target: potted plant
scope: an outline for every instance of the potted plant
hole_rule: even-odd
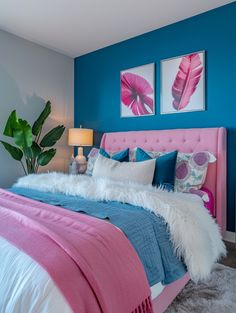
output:
[[[42,129],[45,122],[51,112],[51,104],[48,100],[44,109],[38,118],[32,126],[25,120],[19,118],[17,115],[15,110],[11,113],[8,119],[4,130],[3,135],[10,137],[14,140],[15,145],[10,144],[2,140],[0,142],[9,153],[12,157],[14,159],[20,162],[26,175],[33,173],[37,173],[40,166],[45,166],[52,160],[56,153],[56,149],[52,148],[61,137],[63,135],[65,128],[62,124],[54,128],[41,138]]]

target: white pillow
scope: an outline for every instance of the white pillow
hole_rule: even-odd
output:
[[[154,173],[156,161],[153,159],[141,162],[121,162],[111,159],[106,158],[101,155],[99,155],[94,165],[93,174],[91,174],[95,177],[99,177],[112,179],[118,181],[128,181],[137,183],[142,184],[152,184]]]

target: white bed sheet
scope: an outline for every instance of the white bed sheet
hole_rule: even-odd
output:
[[[0,313],[56,313],[72,313],[72,311],[63,295],[54,283],[47,272],[36,262],[33,259],[0,236]]]
[[[151,299],[153,300],[161,294],[165,287],[161,282],[160,282],[156,284],[151,287]]]
[[[72,313],[72,310],[64,297],[52,280],[46,270],[43,268],[29,256],[0,236],[0,313],[51,313]],[[161,283],[159,283],[151,287],[152,295],[152,300],[163,291],[164,287]]]

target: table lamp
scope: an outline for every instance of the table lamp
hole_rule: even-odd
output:
[[[78,154],[75,159],[78,165],[77,167],[80,174],[83,174],[86,170],[86,158],[83,154],[83,147],[86,146],[92,146],[93,144],[93,131],[92,129],[88,129],[82,128],[80,125],[80,128],[70,128],[69,131],[68,141],[68,145],[78,147]]]

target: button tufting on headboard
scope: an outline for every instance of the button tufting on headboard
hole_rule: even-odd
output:
[[[220,224],[224,233],[226,225],[226,129],[222,128],[200,128],[198,129],[188,129],[166,130],[140,131],[105,133],[102,138],[101,147],[105,148],[108,152],[113,152],[129,148],[140,147],[147,150],[158,151],[170,151],[177,150],[189,153],[208,150],[216,156],[217,162],[209,166],[205,184],[204,186],[211,190],[215,198],[216,208],[216,217],[219,224]]]

